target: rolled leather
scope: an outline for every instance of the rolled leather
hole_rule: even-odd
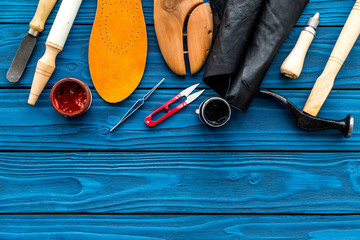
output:
[[[301,15],[309,0],[212,0],[212,6],[215,13],[214,22],[216,24],[216,17],[221,19],[218,28],[218,32],[215,38],[212,51],[210,55],[203,80],[210,87],[229,102],[230,105],[243,112],[246,112],[256,94],[258,93],[261,84],[273,60],[281,45]]]

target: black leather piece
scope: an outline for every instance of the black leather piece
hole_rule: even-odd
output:
[[[254,97],[258,92],[261,84],[276,54],[282,43],[301,15],[309,0],[227,0],[225,6],[223,0],[213,0],[212,4],[216,14],[223,13],[220,24],[218,33],[215,39],[212,52],[211,52],[204,77],[204,82],[229,102],[230,105],[241,111],[246,112]]]
[[[219,28],[219,32],[214,43],[212,51],[208,62],[204,79],[206,83],[224,98],[231,84],[232,77],[238,70],[242,60],[245,56],[246,51],[246,47],[248,44],[249,38],[252,34],[256,25],[262,4],[263,0],[228,0],[224,10],[223,16]],[[214,5],[215,1],[211,2],[214,6],[225,7],[221,5]],[[221,12],[219,9],[217,12]]]
[[[211,6],[213,15],[214,27],[214,33],[213,35],[215,39],[216,34],[217,35],[223,15],[227,1],[228,0],[213,0],[215,1],[211,2]]]

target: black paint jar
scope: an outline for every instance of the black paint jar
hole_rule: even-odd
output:
[[[229,104],[223,99],[218,97],[210,97],[202,102],[199,109],[196,111],[200,118],[203,123],[211,127],[217,128],[220,127],[224,126],[229,120],[231,116],[231,108]]]

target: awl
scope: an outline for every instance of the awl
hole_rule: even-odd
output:
[[[35,105],[36,102],[52,74],[55,69],[55,64],[56,56],[62,51],[75,19],[81,4],[83,0],[63,0],[47,39],[46,44],[46,49],[45,53],[42,58],[38,61],[34,77],[28,102],[31,105]]]
[[[316,34],[316,30],[319,25],[320,19],[320,14],[316,12],[310,19],[307,24],[302,31],[296,44],[294,48],[289,55],[285,60],[282,65],[280,69],[281,73],[287,77],[293,79],[295,79],[299,77],[302,71],[306,55],[311,44]]]
[[[30,23],[30,28],[27,35],[23,39],[19,47],[11,65],[7,73],[7,77],[8,81],[13,82],[18,82],[23,74],[29,60],[37,42],[37,37],[44,29],[45,23],[55,4],[57,0],[40,0],[34,17]]]

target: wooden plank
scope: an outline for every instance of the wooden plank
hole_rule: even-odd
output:
[[[302,28],[298,27],[293,30],[281,48],[263,84],[263,88],[312,88],[315,81],[321,73],[326,63],[341,30],[341,28],[320,28],[306,59],[304,69],[300,78],[296,80],[287,79],[280,74],[280,67],[283,61],[291,51],[295,44]],[[75,26],[70,36],[64,51],[60,53],[57,59],[57,68],[48,85],[51,86],[61,79],[69,76],[84,80],[88,85],[93,86],[88,67],[88,41],[91,31],[91,26]],[[0,43],[0,50],[3,54],[2,61],[0,61],[0,87],[30,87],[33,77],[37,61],[43,54],[45,50],[45,41],[49,28],[39,37],[39,41],[22,79],[18,84],[9,83],[6,79],[6,73],[16,52],[21,39],[26,32],[27,26],[23,24],[21,25],[11,25],[5,24],[0,26],[0,31],[4,33],[2,43]],[[160,52],[156,38],[154,28],[150,26],[148,29],[148,56],[145,74],[140,85],[141,88],[152,88],[161,78],[166,77],[167,81],[160,87],[185,87],[193,83],[201,82],[204,70],[193,76],[179,77],[170,71],[163,59]],[[335,82],[335,88],[359,88],[358,83],[360,79],[360,43],[359,40],[354,48]],[[7,31],[11,27],[11,32]]]
[[[0,153],[0,213],[69,213],[80,212],[103,213],[178,213],[188,214],[209,213],[234,213],[241,214],[260,213],[264,214],[275,213],[309,213],[313,214],[328,213],[346,213],[359,214],[360,202],[359,197],[360,153],[210,153],[117,153],[51,153],[41,152],[39,153]]]
[[[318,0],[311,0],[304,12],[298,23],[300,25],[305,25],[310,17],[317,11],[322,14],[321,25],[344,25],[348,15],[355,2],[354,0],[344,0],[338,1],[334,0],[330,1]],[[29,23],[34,15],[38,1],[36,0],[2,0],[2,13],[0,17],[0,23]],[[87,0],[82,3],[80,11],[76,20],[75,24],[92,24],[96,9],[96,0]],[[153,0],[143,0],[142,3],[147,25],[148,24],[153,24]],[[49,18],[49,22],[52,23],[56,15],[60,2],[59,1]]]
[[[291,240],[302,240],[306,239],[325,240],[345,239],[350,240],[358,239],[360,231],[359,227],[360,221],[358,216],[224,216],[220,215],[200,216],[127,216],[108,216],[104,215],[90,216],[67,216],[18,215],[14,216],[0,216],[0,238],[9,240],[18,239],[36,240],[41,239],[79,239],[100,240],[104,239],[111,240],[144,240],[167,239],[177,240],[190,239],[225,240],[255,239],[262,240],[274,239]]]
[[[211,129],[202,124],[194,112],[202,100],[216,94],[209,91],[205,92],[197,101],[153,129],[147,127],[144,122],[144,118],[176,94],[180,90],[158,90],[147,102],[143,107],[116,131],[110,134],[109,130],[132,105],[135,101],[143,96],[147,91],[138,89],[128,100],[116,105],[106,104],[93,90],[94,96],[93,105],[86,115],[77,119],[65,119],[53,110],[49,100],[49,90],[45,91],[40,98],[35,108],[26,104],[29,90],[17,89],[1,89],[0,94],[0,150],[104,150],[109,151],[166,150],[197,150],[204,151],[215,150],[220,151],[229,150],[234,151],[277,150],[282,151],[295,150],[318,151],[360,151],[359,132],[360,125],[356,124],[352,138],[346,140],[336,130],[311,132],[302,131],[296,127],[288,110],[276,100],[265,98],[256,99],[249,110],[245,115],[234,110],[232,119],[225,127],[218,129]],[[360,96],[358,91],[334,91],[325,104],[319,116],[334,119],[344,119],[348,113],[354,113],[356,120],[360,114],[358,104]],[[289,98],[298,106],[303,106],[310,91],[277,91],[282,95]]]
[[[93,87],[88,65],[88,43],[91,32],[91,26],[74,26],[71,32],[63,52],[60,53],[57,58],[57,68],[47,86],[51,86],[61,79],[70,76],[83,80],[92,87]],[[23,24],[21,25],[6,25],[0,25],[0,30],[4,31],[4,36],[3,40],[0,44],[0,50],[3,54],[4,61],[0,61],[0,86],[5,87],[30,87],[32,82],[37,62],[45,52],[45,42],[48,34],[49,28],[39,37],[37,46],[30,60],[26,70],[21,80],[18,84],[9,83],[6,79],[6,74],[23,36],[27,30],[27,26]],[[151,88],[164,77],[168,79],[161,87],[182,87],[189,86],[192,82],[201,81],[203,72],[193,76],[181,77],[176,76],[167,66],[162,57],[156,39],[154,27],[148,27],[148,55],[146,69],[144,76],[139,87],[144,87]],[[7,31],[10,27],[13,31]]]

